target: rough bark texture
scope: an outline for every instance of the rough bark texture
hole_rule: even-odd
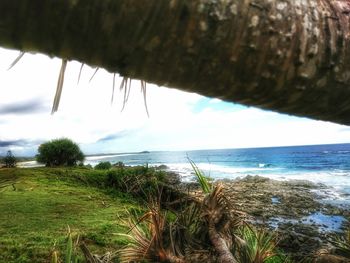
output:
[[[218,255],[218,263],[237,263],[237,262],[234,258],[224,238],[221,237],[219,232],[217,231],[214,223],[209,221],[208,230],[210,240],[214,247]]]
[[[350,124],[350,7],[350,0],[84,0],[0,0],[0,46],[27,51],[34,51],[71,60],[77,60],[93,66],[103,67],[111,72],[117,72],[124,76],[145,80],[152,83],[172,87],[205,95],[276,111],[346,124]]]

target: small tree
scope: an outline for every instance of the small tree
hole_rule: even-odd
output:
[[[17,163],[16,159],[12,153],[12,152],[10,149],[7,153],[6,157],[3,160],[5,164],[5,167],[10,168],[12,168],[16,166],[16,161]]]
[[[77,164],[77,162],[82,162],[84,159],[84,155],[80,149],[78,145],[71,140],[66,138],[60,138],[62,139],[57,139],[41,144],[38,149],[38,154],[36,155],[36,159],[38,162],[43,163],[47,166],[51,167],[54,166],[73,166]]]

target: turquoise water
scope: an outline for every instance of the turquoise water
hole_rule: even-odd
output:
[[[188,181],[193,179],[193,173],[188,158],[194,161],[203,172],[215,179],[221,179],[225,178],[232,179],[249,175],[258,175],[280,180],[288,180],[292,179],[305,180],[326,185],[329,188],[323,192],[325,199],[334,202],[341,204],[350,204],[350,144],[334,144],[330,145],[300,146],[282,147],[239,149],[206,150],[190,151],[168,151],[144,153],[119,154],[106,156],[98,156],[88,157],[86,162],[94,165],[101,161],[109,161],[113,163],[121,161],[128,165],[164,165],[168,166],[170,170],[178,172],[182,176],[183,180]]]

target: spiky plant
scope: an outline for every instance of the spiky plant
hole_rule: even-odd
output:
[[[208,235],[211,242],[216,252],[218,257],[218,261],[224,263],[231,263],[236,262],[230,250],[233,244],[233,235],[232,230],[239,224],[239,220],[235,217],[232,216],[230,209],[229,204],[224,194],[223,190],[223,186],[220,184],[218,184],[211,193],[204,198],[203,202],[202,211],[202,215],[205,220],[208,227]]]
[[[189,248],[196,249],[203,249],[203,245],[201,241],[206,237],[202,238],[201,237],[206,234],[203,230],[203,225],[200,219],[200,210],[198,206],[192,203],[187,205],[183,212],[176,214],[176,220],[170,224],[170,229],[171,245],[173,250],[180,254],[185,254]]]
[[[210,183],[208,179],[193,161],[189,158],[187,158],[191,165],[195,175],[196,175],[198,182],[201,187],[202,190],[204,194],[208,194],[212,192],[213,190],[213,185],[211,184]]]
[[[62,262],[67,263],[78,263],[79,261],[78,251],[77,250],[79,242],[79,237],[78,235],[74,243],[72,233],[69,226],[68,227],[68,231],[65,250],[64,257],[64,261],[60,260],[59,253],[54,244],[54,247],[51,253],[51,262],[54,263]]]
[[[217,262],[236,262],[230,250],[231,250],[233,243],[233,230],[239,225],[241,221],[232,208],[229,201],[225,197],[223,185],[221,184],[214,186],[208,179],[199,169],[193,161],[188,158],[204,194],[204,197],[196,202],[197,212],[192,218],[192,224],[201,235],[196,237],[201,240],[202,248],[213,251],[211,256],[216,258]],[[188,215],[192,214],[187,212],[182,214]],[[191,232],[192,236],[196,232]]]
[[[187,250],[186,257],[191,262],[200,262],[199,258],[207,258],[207,262],[213,262],[232,263],[236,262],[231,251],[233,244],[233,230],[237,228],[241,221],[230,205],[230,203],[225,197],[223,185],[219,184],[215,186],[209,182],[207,177],[202,173],[193,161],[188,159],[196,175],[204,195],[201,199],[197,199],[181,213],[178,219],[177,231],[182,233],[182,237],[175,244],[184,244],[189,245],[183,249]],[[180,228],[183,224],[183,229]]]
[[[160,200],[156,205],[152,204],[149,211],[137,221],[132,223],[130,232],[127,236],[131,242],[129,245],[120,251],[120,256],[121,262],[202,262],[210,262],[235,263],[236,261],[231,251],[233,244],[233,231],[239,224],[240,220],[233,212],[229,202],[225,197],[222,185],[213,186],[202,173],[194,163],[190,161],[196,175],[204,193],[201,197],[189,198],[183,204],[181,208],[174,212],[176,219],[169,222],[166,212],[160,211]]]
[[[166,213],[161,211],[159,203],[153,203],[148,212],[136,221],[128,222],[131,227],[129,234],[123,236],[128,238],[130,242],[126,247],[120,250],[119,254],[121,263],[136,262],[163,262],[184,263],[183,259],[175,255],[173,251],[170,250],[167,240],[165,240],[167,227],[166,218],[167,218]]]
[[[51,261],[49,262],[54,263],[58,263],[59,261],[58,253],[55,249],[53,252],[52,250],[51,257]]]
[[[275,236],[264,229],[256,229],[251,226],[247,224],[240,228],[237,232],[235,240],[235,245],[234,252],[237,262],[242,263],[263,263],[267,262],[272,258],[277,256],[276,251],[276,247]]]
[[[51,259],[50,262],[53,263],[77,263],[81,262],[92,263],[111,263],[115,257],[115,253],[110,253],[108,252],[101,256],[93,255],[84,243],[80,241],[79,235],[74,240],[73,235],[68,225],[68,232],[66,241],[64,253],[61,258],[55,244],[50,254]],[[79,254],[79,247],[86,261],[81,260],[82,257],[80,252]]]

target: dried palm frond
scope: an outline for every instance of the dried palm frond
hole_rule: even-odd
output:
[[[62,63],[60,71],[55,95],[52,109],[51,114],[55,113],[58,109],[62,92],[64,80],[64,77],[67,64],[67,60],[66,59],[62,59]]]
[[[8,69],[9,70],[13,68],[22,58],[24,56],[25,52],[20,52],[20,53],[16,59],[12,62]]]
[[[126,101],[128,101],[130,95],[131,87],[132,80],[133,79],[129,78],[129,84],[128,91],[126,97]]]
[[[114,97],[115,85],[115,78],[116,74],[114,72],[113,76],[113,80],[112,91],[111,104],[113,104]]]
[[[120,85],[120,91],[124,92],[122,110],[121,108],[121,112],[124,111],[126,105],[129,99],[131,88],[132,79],[128,77],[123,77],[121,82]],[[147,115],[149,118],[149,113],[147,104],[146,95],[146,83],[145,81],[141,81],[141,91],[143,95],[145,108],[146,110]],[[114,99],[115,81],[115,75],[114,73],[113,79],[113,83],[112,96],[111,102],[112,104]]]
[[[81,76],[82,70],[85,64],[83,63],[81,63],[81,66],[79,72],[77,84],[79,84]]]
[[[123,105],[121,111],[123,111],[126,105],[129,98],[129,96],[131,88],[131,78],[125,77],[123,77],[120,87],[120,91],[124,91]],[[129,82],[129,87],[128,84],[128,80]]]
[[[95,71],[91,77],[89,81],[90,83],[92,80],[95,76],[99,69],[98,66]]]
[[[228,214],[229,212],[227,205],[228,203],[227,199],[225,197],[223,190],[223,186],[222,184],[218,184],[211,193],[204,198],[203,202],[203,206],[202,211],[203,209],[203,215],[207,217],[208,221],[212,221],[215,224],[219,223],[219,222],[225,214]]]
[[[85,262],[88,263],[110,263],[114,262],[113,260],[115,257],[115,255],[116,254],[107,252],[105,255],[101,256],[96,255],[92,254],[85,244],[84,243],[80,243],[80,248],[85,258]]]
[[[132,228],[131,233],[127,235],[122,235],[128,238],[130,242],[128,246],[119,251],[119,259],[121,263],[126,262],[124,263],[133,262],[140,262],[144,260],[151,261],[151,256],[149,252],[151,248],[151,234],[145,229],[138,225],[134,225]]]
[[[147,103],[147,99],[146,90],[147,92],[146,86],[146,82],[142,80],[141,81],[141,91],[143,94],[144,99],[144,103],[147,115],[149,118],[149,113]]]
[[[129,233],[123,236],[127,237],[130,241],[130,244],[128,245],[119,252],[120,258],[119,256],[120,262],[141,262],[145,261],[152,262],[168,262],[185,263],[181,257],[177,256],[169,249],[166,241],[164,240],[166,228],[166,214],[160,211],[160,207],[159,203],[155,205],[153,204],[149,211],[142,216],[136,221],[129,221],[130,229]]]

